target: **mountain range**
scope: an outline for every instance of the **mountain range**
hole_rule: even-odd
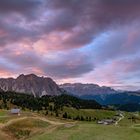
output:
[[[24,93],[33,95],[36,97],[40,97],[46,95],[60,95],[64,93],[76,96],[83,99],[94,100],[103,105],[122,104],[120,105],[129,104],[140,104],[140,92],[118,91],[115,90],[109,87],[103,86],[102,87],[96,84],[88,84],[76,83],[72,84],[68,83],[60,85],[57,85],[51,78],[45,77],[41,77],[37,76],[34,74],[30,74],[26,75],[22,74],[21,75],[14,79],[15,78],[0,78],[0,91],[12,91],[20,93]]]
[[[139,91],[135,92],[129,91],[118,91],[113,89],[109,87],[102,86],[102,87],[98,85],[94,84],[86,84],[76,83],[72,84],[69,83],[65,84],[59,86],[68,92],[68,93],[81,98],[84,99],[92,100],[93,99],[100,103],[100,104],[105,105],[122,104],[122,105],[131,103],[132,104],[139,104],[140,102],[140,93]]]
[[[117,93],[117,91],[109,87],[103,86],[102,87],[96,84],[89,84],[75,83],[73,84],[69,83],[65,83],[67,84],[63,84],[58,87],[60,87],[67,91],[68,92],[72,94],[77,96],[92,95],[96,95],[109,94],[113,94]]]
[[[69,84],[57,85],[51,78],[45,77],[40,77],[34,74],[30,74],[26,75],[22,74],[15,78],[0,78],[0,89],[4,91],[12,91],[22,93],[32,94],[35,96],[40,96],[38,97],[45,95],[59,95],[63,93],[65,90],[68,94],[72,94],[81,97],[79,96],[90,95],[94,95],[111,94],[115,94],[116,92],[115,90],[109,87],[104,87],[106,86],[101,87],[95,84],[80,84],[82,83]]]

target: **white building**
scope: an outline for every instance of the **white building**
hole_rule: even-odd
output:
[[[10,113],[13,114],[15,114],[20,115],[20,111],[21,113],[20,109],[11,109]]]

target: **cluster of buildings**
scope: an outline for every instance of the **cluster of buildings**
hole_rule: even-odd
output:
[[[108,125],[115,124],[117,119],[118,118],[122,117],[122,112],[118,112],[114,117],[115,118],[109,119],[105,119],[97,121],[97,124],[101,124]]]
[[[110,125],[115,123],[115,120],[113,119],[102,119],[104,120],[100,120],[96,123],[99,124]]]

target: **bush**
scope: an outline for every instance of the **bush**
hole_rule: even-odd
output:
[[[68,118],[68,116],[66,112],[63,114],[63,118]]]

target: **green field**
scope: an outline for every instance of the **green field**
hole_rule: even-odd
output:
[[[7,111],[1,110],[0,115],[1,118],[3,118],[3,122],[0,122],[0,140],[138,140],[140,137],[140,115],[135,113],[131,113],[123,112],[124,114],[124,118],[120,121],[118,125],[100,125],[95,122],[97,121],[76,121],[64,119],[56,118],[52,116],[47,116],[47,117],[40,114],[29,112],[23,112],[20,117],[11,115]],[[105,118],[109,118],[113,117],[116,113],[115,111],[97,110],[76,110],[72,108],[67,108],[68,107],[64,108],[64,112],[65,111],[72,116],[82,115],[87,116],[96,117],[100,119]],[[133,117],[136,116],[135,120],[129,119]]]
[[[74,108],[72,108],[64,107],[63,112],[67,112],[69,116],[70,115],[72,118],[77,116],[80,115],[78,116],[88,117],[100,119],[109,118],[111,118],[116,115],[116,112],[115,111],[101,110],[93,109],[95,110],[91,109],[82,109],[78,110]]]
[[[1,108],[0,113],[0,117],[5,116],[9,113],[5,110],[2,110]]]
[[[140,137],[140,129],[136,128],[123,127],[107,126],[98,125],[90,123],[80,123],[70,128],[62,127],[49,134],[44,134],[34,137],[28,140],[138,140]]]

